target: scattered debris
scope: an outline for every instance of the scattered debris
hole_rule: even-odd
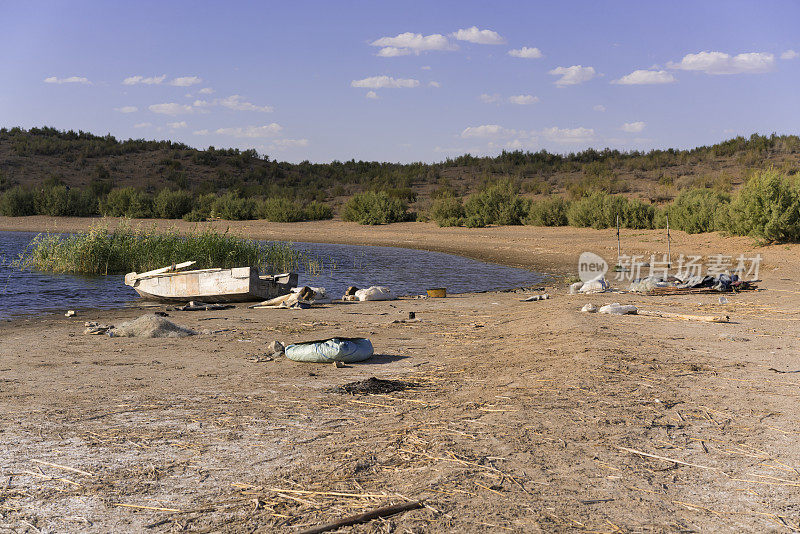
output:
[[[630,291],[653,295],[668,295],[694,293],[725,292],[734,292],[758,289],[755,283],[760,280],[743,281],[736,275],[730,275],[723,273],[716,276],[690,276],[684,279],[673,276],[664,277],[650,276],[634,280],[629,287]]]
[[[389,325],[394,324],[402,324],[417,323],[421,322],[421,320],[417,318],[410,318],[408,319],[397,319],[392,321],[388,323]]]
[[[337,360],[333,362],[333,366],[336,368],[344,368],[345,366],[346,365],[342,362]]]
[[[185,327],[180,326],[162,317],[152,314],[148,314],[122,324],[118,327],[108,332],[112,337],[132,337],[155,338],[176,338],[196,335],[195,331]]]
[[[320,288],[306,286],[302,287],[298,287],[291,290],[294,293],[305,292],[305,300],[313,301],[316,304],[326,304],[331,303],[333,299],[328,296],[325,288]]]
[[[622,305],[618,303],[613,303],[600,307],[599,313],[608,314],[622,315],[631,314],[637,314],[638,310],[636,306],[632,305]]]
[[[426,289],[427,296],[431,298],[446,298],[447,295],[446,288],[432,288],[427,290]]]
[[[65,313],[65,317],[74,317],[76,314],[77,313],[73,310],[69,310]]]
[[[384,394],[398,391],[402,391],[408,388],[418,387],[419,384],[412,382],[400,380],[388,380],[371,377],[371,378],[359,381],[351,382],[330,390],[337,393],[355,395]]]
[[[111,325],[107,325],[101,324],[97,322],[85,322],[84,325],[85,327],[84,334],[91,335],[101,335],[105,334],[115,326]]]
[[[549,294],[545,293],[544,294],[534,295],[520,301],[523,302],[531,302],[535,301],[546,300],[550,298]]]
[[[179,307],[166,308],[169,310],[182,311],[208,311],[225,310],[235,308],[235,306],[231,304],[211,304],[198,301],[191,301],[187,304]]]
[[[580,293],[582,294],[599,293],[604,292],[610,289],[610,284],[603,278],[592,280],[586,282],[577,282],[570,285],[569,294],[576,294]]]
[[[272,356],[277,357],[283,354],[285,350],[284,346],[280,341],[274,340],[267,345],[267,352],[271,354]]]
[[[256,363],[261,363],[265,362],[274,361],[274,357],[270,356],[256,354],[250,356],[249,361]]]
[[[389,288],[384,286],[372,286],[366,289],[358,289],[353,286],[348,289],[342,299],[344,301],[376,301],[395,300],[395,297]]]
[[[316,291],[306,286],[284,295],[248,307],[254,309],[275,308],[290,309],[305,309],[310,308]]]
[[[588,303],[581,308],[581,312],[591,313],[595,313],[599,310],[598,309],[595,305],[591,303]]]

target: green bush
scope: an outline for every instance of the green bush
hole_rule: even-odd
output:
[[[729,209],[730,195],[707,189],[692,189],[683,191],[666,209],[669,219],[670,227],[690,233],[709,232],[724,229],[727,225],[727,217]]]
[[[100,210],[103,215],[117,217],[142,218],[147,218],[152,217],[152,198],[144,192],[129,187],[112,190],[100,204]]]
[[[317,201],[313,201],[305,206],[305,220],[309,220],[313,221],[318,220],[325,220],[333,218],[333,210],[331,206]]]
[[[231,192],[229,192],[213,201],[212,215],[228,220],[251,220],[257,217],[258,204],[256,200],[249,198],[242,198]]]
[[[740,235],[749,235],[770,242],[792,242],[800,240],[800,194],[796,180],[784,175],[774,169],[770,169],[754,174],[737,194],[730,207],[729,232]]]
[[[537,226],[564,226],[568,224],[567,215],[567,211],[569,204],[563,197],[557,196],[532,202],[530,207],[528,216],[525,220],[525,224]]]
[[[527,216],[531,201],[516,194],[514,188],[510,182],[501,182],[472,195],[467,199],[464,205],[465,215],[469,223],[478,227],[490,224],[507,225],[521,225]]]
[[[451,226],[460,226],[464,224],[465,210],[461,199],[450,195],[437,198],[433,201],[430,211],[430,216],[440,227]]]
[[[153,201],[153,213],[156,217],[166,219],[178,219],[191,212],[194,206],[194,201],[192,195],[184,191],[174,191],[167,189],[162,189],[155,197]]]
[[[363,224],[374,225],[405,221],[409,217],[406,203],[400,199],[392,197],[384,191],[375,192],[370,191],[354,195],[345,205],[342,216],[345,221],[354,221]]]
[[[34,193],[28,190],[18,186],[5,191],[0,197],[0,215],[13,217],[33,215],[36,214],[34,199]]]
[[[298,203],[285,198],[270,198],[263,201],[260,205],[258,211],[258,218],[265,219],[271,222],[295,222],[305,220],[305,214],[302,206]]]
[[[34,199],[34,204],[37,214],[55,216],[73,216],[84,217],[98,214],[98,203],[97,199],[90,190],[75,190],[62,185],[48,186],[36,192]]]
[[[611,195],[604,193],[594,193],[571,203],[567,211],[567,218],[570,226],[581,227],[590,227],[598,229],[616,227],[618,216],[621,227],[641,229],[653,228],[654,226],[656,212],[654,206],[644,203],[637,199],[631,199],[618,195]]]

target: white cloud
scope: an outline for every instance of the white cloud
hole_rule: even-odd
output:
[[[423,66],[419,68],[422,70],[432,70],[432,67],[430,66]]]
[[[140,123],[134,124],[133,128],[143,128],[147,127],[152,126],[152,123],[146,122],[142,122]]]
[[[705,72],[712,75],[733,74],[750,74],[763,73],[773,70],[775,61],[773,54],[760,52],[738,54],[734,56],[720,52],[708,52],[704,51],[696,54],[687,54],[677,63],[671,62],[667,65],[673,69]]]
[[[561,77],[554,83],[558,86],[561,87],[569,85],[576,85],[591,80],[596,76],[596,70],[592,67],[584,67],[580,65],[574,65],[576,66],[564,67],[558,67],[549,71],[549,74],[559,76]]]
[[[128,113],[133,113],[139,110],[136,106],[121,106],[123,107],[114,108],[114,110],[123,113],[127,114]]]
[[[205,87],[207,88],[203,88],[198,91],[199,94],[209,95],[214,93],[216,91],[215,90],[209,87]]]
[[[516,95],[508,97],[508,101],[513,104],[520,105],[528,105],[537,103],[541,100],[537,97],[532,95]]]
[[[559,143],[583,143],[588,142],[594,139],[595,133],[593,129],[589,128],[580,127],[572,129],[563,129],[554,127],[543,129],[542,135],[552,141]]]
[[[406,48],[389,47],[381,48],[377,54],[377,56],[382,57],[396,57],[408,55],[412,53],[410,49]]]
[[[625,123],[621,126],[621,130],[630,133],[638,133],[643,131],[647,123],[640,121],[636,121],[638,122]]]
[[[593,110],[600,112],[605,112],[607,107],[601,104],[599,104],[594,106],[593,105]]]
[[[188,76],[184,77],[176,77],[168,83],[173,86],[186,87],[198,84],[202,82],[202,78],[195,76]]]
[[[436,81],[432,81],[428,84],[430,87],[439,88],[441,87],[441,84],[438,82]]]
[[[488,104],[493,103],[499,103],[502,99],[500,95],[496,93],[491,94],[487,94],[483,93],[479,97],[481,101]]]
[[[209,133],[211,132],[207,129],[200,129],[202,130],[198,130],[191,132],[195,135],[200,135],[202,136],[211,134]]]
[[[507,129],[495,124],[491,125],[484,125],[465,128],[460,135],[463,138],[493,138],[510,137],[517,134],[516,130]]]
[[[273,142],[269,145],[269,149],[277,151],[300,147],[305,147],[309,145],[308,139],[278,139]]]
[[[219,104],[224,107],[235,110],[242,111],[272,112],[273,108],[270,106],[258,106],[250,102],[242,101],[240,95],[233,95],[220,100]]]
[[[542,53],[539,48],[533,47],[523,47],[520,49],[513,49],[508,51],[508,55],[519,58],[530,59],[536,59],[544,57]]]
[[[215,134],[230,136],[238,138],[261,138],[278,136],[282,130],[282,127],[276,123],[272,123],[268,125],[240,127],[222,128],[215,130]]]
[[[178,122],[171,122],[167,123],[167,126],[173,129],[184,128],[186,128],[188,125],[186,121],[180,121]]]
[[[161,104],[155,104],[148,107],[149,110],[155,113],[173,116],[181,114],[189,114],[194,112],[192,106],[176,103],[163,103]]]
[[[379,99],[379,98],[378,94],[374,91],[371,90],[367,92],[365,96],[369,99]]]
[[[455,50],[459,47],[450,43],[444,35],[438,34],[434,34],[426,36],[409,32],[405,32],[393,37],[382,37],[370,43],[371,46],[381,47],[378,55],[384,57],[393,57],[411,54],[409,53],[419,54],[426,51],[446,51]]]
[[[477,44],[490,45],[496,45],[505,44],[507,41],[496,32],[491,30],[480,30],[478,27],[474,26],[466,29],[460,29],[450,35],[459,41],[465,41]]]
[[[800,57],[800,53],[794,50],[789,49],[785,51],[780,55],[780,59],[785,60],[791,60]]]
[[[55,84],[65,84],[76,83],[88,85],[92,84],[86,77],[78,76],[72,76],[64,78],[60,78],[53,76],[44,79],[44,83]]]
[[[612,81],[613,84],[626,85],[640,85],[663,84],[672,83],[676,81],[675,77],[670,73],[664,70],[636,70],[624,76],[617,80]]]
[[[387,88],[413,88],[419,86],[420,82],[415,79],[395,79],[395,78],[383,75],[384,76],[376,76],[358,80],[354,80],[350,83],[352,87],[368,88],[372,89]]]
[[[123,80],[123,85],[134,85],[138,84],[153,85],[157,85],[162,83],[166,79],[166,75],[147,77],[137,75],[128,77]]]

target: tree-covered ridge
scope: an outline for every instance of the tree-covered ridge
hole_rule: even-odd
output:
[[[750,170],[775,166],[792,175],[800,164],[800,138],[795,135],[751,135],[687,150],[622,151],[613,149],[591,149],[570,153],[505,151],[496,156],[477,157],[468,154],[435,163],[397,163],[349,160],[326,163],[287,163],[250,150],[208,148],[202,151],[177,142],[137,139],[119,140],[110,135],[100,136],[81,131],[62,131],[49,127],[0,129],[0,191],[16,186],[39,187],[48,184],[91,190],[100,199],[111,190],[130,187],[154,196],[164,189],[185,191],[196,197],[213,192],[216,196],[229,193],[240,198],[286,198],[303,202],[318,201],[340,205],[357,192],[386,191],[389,195],[413,203],[418,200],[424,203],[444,194],[466,196],[499,181],[510,180],[525,195],[533,196],[559,193],[576,199],[595,192],[622,193],[658,203],[674,198],[684,189],[705,187],[728,191],[739,187]]]

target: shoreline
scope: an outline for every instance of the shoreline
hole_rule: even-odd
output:
[[[190,223],[182,220],[60,217],[32,216],[13,218],[0,216],[0,231],[59,232],[85,231],[97,223],[114,228],[125,221],[134,226],[150,227],[164,231],[174,229],[180,232],[189,232],[198,227],[209,227],[260,240],[396,247],[442,252],[506,266],[531,270],[550,276],[567,276],[576,273],[578,256],[585,251],[596,252],[612,265],[617,253],[616,230],[566,227],[505,226],[469,229],[461,227],[440,228],[434,223],[408,222],[377,226],[363,226],[355,223],[333,220],[290,223],[271,223],[263,220],[245,221],[215,221],[203,223]],[[789,244],[760,246],[750,237],[727,237],[719,233],[689,234],[678,231],[671,231],[671,247],[673,258],[681,254],[761,254],[767,266],[780,266],[800,252],[800,244]],[[667,253],[665,230],[643,230],[621,229],[622,253],[630,256],[639,255],[645,259]]]

